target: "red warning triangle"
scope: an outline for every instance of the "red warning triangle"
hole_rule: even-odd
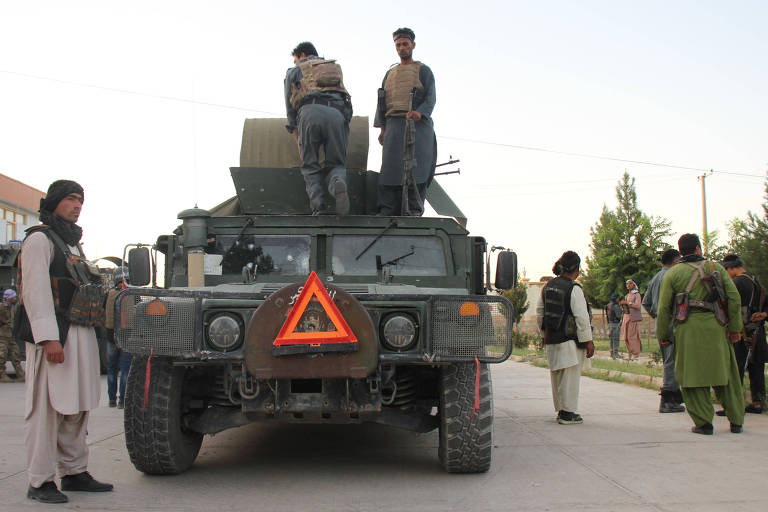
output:
[[[310,275],[293,307],[290,311],[272,346],[295,345],[319,345],[325,343],[357,343],[357,339],[339,310],[331,298],[322,282],[313,271]],[[313,297],[315,298],[336,330],[302,332],[297,331],[297,327]]]

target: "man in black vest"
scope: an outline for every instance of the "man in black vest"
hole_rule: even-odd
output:
[[[25,443],[27,451],[29,486],[27,494],[28,498],[46,503],[65,503],[68,497],[59,491],[54,481],[57,469],[61,478],[62,490],[98,492],[112,490],[112,485],[96,481],[87,471],[88,452],[86,440],[89,411],[99,406],[100,393],[99,356],[95,332],[70,306],[79,284],[73,278],[70,263],[84,256],[79,243],[83,231],[77,224],[84,199],[84,189],[74,181],[60,180],[51,184],[46,197],[40,201],[40,225],[29,229],[20,254],[22,302],[25,311],[21,318],[17,336],[26,342],[27,369],[25,419]]]
[[[588,306],[581,287],[575,280],[579,276],[580,257],[574,251],[566,251],[554,265],[553,270],[557,277],[549,281],[542,290],[541,298],[537,306],[537,320],[542,333],[551,375],[552,392],[555,409],[558,413],[557,421],[561,424],[579,424],[584,421],[577,411],[581,371],[586,358],[591,358],[594,354],[594,348]]]
[[[743,381],[745,369],[749,372],[751,393],[751,403],[745,407],[745,412],[759,414],[763,412],[762,403],[765,399],[765,363],[768,358],[768,346],[764,326],[768,313],[763,287],[754,275],[748,274],[741,259],[736,254],[730,254],[724,257],[722,264],[735,284],[741,298],[743,326],[742,339],[733,345],[741,380]],[[717,415],[725,415],[724,411],[718,411]]]

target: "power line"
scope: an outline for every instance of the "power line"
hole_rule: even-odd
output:
[[[628,159],[585,153],[563,151],[546,148],[519,145],[456,137],[439,135],[439,138],[479,144],[533,151],[572,156],[613,161],[627,163],[679,169],[698,172],[708,172],[711,170],[716,173],[764,179],[765,175],[757,175],[738,171],[706,169],[653,162]]]
[[[242,111],[273,115],[281,115],[276,113],[233,105],[222,104],[164,95],[155,94],[119,88],[102,86],[48,77],[5,70],[0,69],[0,73],[2,73],[29,78],[94,89],[159,99],[163,100],[214,107]]]
[[[719,174],[765,179],[766,176],[737,171],[708,169],[645,161],[620,158],[586,153],[561,151],[553,149],[504,143],[473,139],[440,135],[439,137],[443,139],[524,150],[612,161],[678,169],[697,172],[707,172],[712,171]],[[96,85],[31,74],[0,69],[0,73],[2,73],[34,79],[94,89],[146,97],[170,101],[242,111],[278,116],[282,114],[234,105],[223,104],[149,93],[126,89]]]

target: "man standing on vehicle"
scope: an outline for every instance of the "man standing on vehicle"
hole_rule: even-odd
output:
[[[765,290],[754,275],[748,274],[741,259],[736,254],[728,254],[723,260],[723,265],[735,284],[741,298],[742,318],[744,329],[742,339],[734,345],[734,349],[740,374],[740,382],[743,382],[745,368],[749,373],[751,397],[751,403],[745,407],[745,412],[757,414],[762,414],[762,402],[765,398],[765,363],[768,358],[768,346],[764,326],[765,319],[768,317]],[[725,415],[725,412],[718,411],[718,415]]]
[[[100,394],[99,353],[94,329],[80,324],[78,308],[71,307],[82,283],[74,283],[72,269],[84,255],[79,244],[83,231],[77,224],[84,198],[83,188],[74,181],[60,180],[50,185],[46,197],[40,201],[40,225],[29,229],[20,254],[22,302],[25,309],[17,332],[20,339],[26,341],[27,371],[25,421],[25,443],[27,451],[29,485],[27,497],[46,503],[64,503],[69,499],[59,491],[54,481],[57,468],[61,477],[62,490],[99,492],[112,490],[113,486],[96,481],[87,471],[88,453],[86,440],[89,411],[98,407]]]
[[[382,128],[378,139],[382,146],[382,163],[378,191],[378,207],[380,215],[401,215],[402,190],[405,147],[406,121],[412,119],[416,126],[415,149],[415,166],[412,170],[412,175],[418,194],[409,188],[408,209],[413,216],[423,215],[427,187],[434,174],[437,151],[433,125],[432,114],[436,101],[435,80],[431,69],[423,63],[413,60],[412,55],[416,45],[414,32],[408,28],[399,28],[393,34],[395,46],[401,62],[390,68],[385,75],[382,85],[378,92],[378,104],[373,126]]]
[[[685,408],[681,405],[683,401],[681,392],[675,377],[675,363],[674,348],[671,343],[664,341],[659,341],[663,362],[663,383],[660,391],[661,395],[659,413],[671,413],[684,412]],[[678,250],[669,248],[661,256],[662,269],[652,277],[648,285],[642,304],[645,309],[652,318],[657,319],[659,295],[664,276],[670,268],[680,261],[681,255]]]
[[[712,423],[714,412],[710,396],[710,387],[714,388],[717,397],[726,410],[732,433],[743,433],[744,403],[733,344],[741,339],[742,322],[740,297],[734,283],[719,263],[708,261],[703,257],[699,239],[695,234],[685,234],[678,240],[678,247],[683,257],[680,263],[667,271],[662,282],[658,306],[657,337],[660,342],[675,342],[675,374],[680,386],[687,410],[694,422],[693,433],[711,435],[714,431]],[[674,317],[674,340],[671,324]]]
[[[551,376],[552,392],[555,409],[558,413],[557,421],[561,424],[582,424],[584,419],[577,413],[581,372],[586,358],[590,358],[595,354],[588,306],[580,284],[575,281],[580,271],[580,257],[574,251],[566,251],[552,268],[557,277],[548,281],[542,290],[541,299],[537,306],[537,321],[542,334]]]
[[[12,334],[12,325],[17,299],[17,293],[11,288],[4,290],[0,307],[0,382],[14,382],[6,374],[6,362],[9,357],[15,370],[18,382],[24,382],[25,374],[21,365],[19,348]]]
[[[299,155],[302,160],[302,172],[313,215],[321,215],[333,213],[326,202],[326,190],[335,198],[335,214],[347,216],[350,207],[346,181],[347,150],[349,139],[349,125],[352,115],[350,96],[344,86],[341,68],[335,61],[318,57],[315,47],[311,42],[302,42],[292,52],[295,66],[287,71],[284,83],[284,91],[288,123],[286,127],[297,143]],[[325,163],[321,165],[319,152],[322,147],[325,154]]]

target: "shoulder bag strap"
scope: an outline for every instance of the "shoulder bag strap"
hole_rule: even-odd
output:
[[[45,232],[57,248],[63,252],[67,268],[76,283],[81,284],[88,283],[89,279],[84,275],[82,270],[73,264],[73,255],[66,244],[61,237],[52,230],[46,230]]]

